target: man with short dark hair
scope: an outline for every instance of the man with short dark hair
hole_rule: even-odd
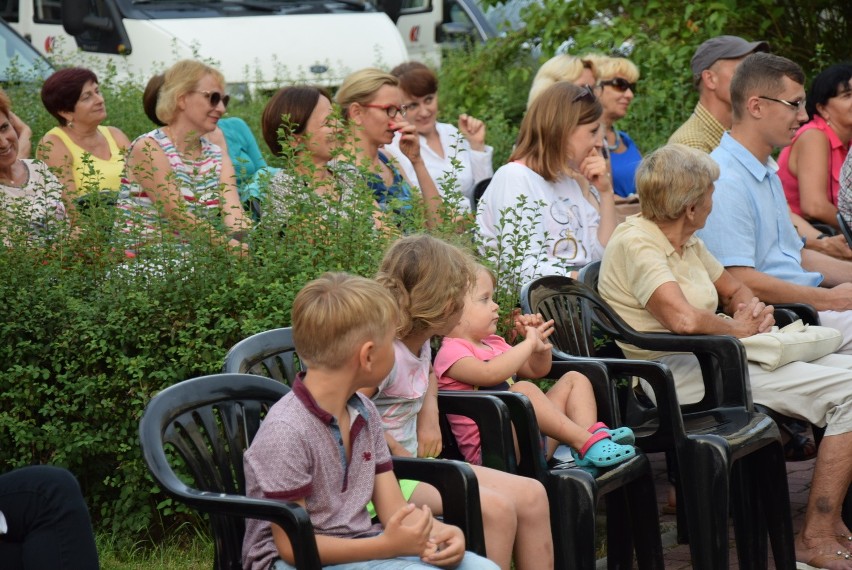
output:
[[[805,250],[789,218],[789,211],[771,152],[790,143],[800,123],[806,120],[804,74],[799,66],[787,59],[767,53],[755,53],[744,59],[737,69],[731,83],[733,126],[710,156],[720,165],[721,175],[715,186],[713,209],[699,235],[710,250],[734,276],[743,282],[763,301],[768,303],[807,302],[819,309],[822,324],[839,329],[844,333],[844,344],[839,351],[852,354],[852,264],[809,250]],[[819,449],[804,525],[796,541],[797,559],[818,568],[852,570],[852,560],[848,552],[852,539],[841,518],[842,503],[852,478],[852,411],[843,400],[829,403],[827,415],[821,422],[829,426]],[[814,386],[814,399],[823,396],[818,386]]]

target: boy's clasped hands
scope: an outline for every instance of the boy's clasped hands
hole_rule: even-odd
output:
[[[447,525],[435,520],[430,509],[425,505],[419,508],[409,503],[392,515],[385,526],[383,535],[387,540],[391,551],[413,556],[419,556],[422,561],[437,566],[455,566],[461,561],[465,553],[465,543],[463,534],[458,527]]]

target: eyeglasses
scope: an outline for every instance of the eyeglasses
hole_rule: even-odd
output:
[[[374,108],[384,110],[388,118],[394,119],[399,115],[405,119],[407,112],[407,108],[405,105],[399,106],[391,104],[385,105],[372,104],[368,104],[362,103],[361,106],[369,108]]]
[[[806,103],[806,99],[801,99],[796,101],[792,101],[784,100],[766,96],[757,96],[759,98],[775,102],[780,103],[796,111],[797,112],[805,109]]]
[[[619,77],[610,80],[600,81],[598,85],[604,86],[608,86],[612,87],[618,91],[623,93],[629,89],[635,94],[637,90],[637,83],[629,83],[626,79]]]
[[[214,109],[221,102],[225,108],[227,108],[230,100],[230,95],[223,94],[217,91],[193,91],[194,93],[198,93],[203,95]]]
[[[597,99],[593,89],[591,85],[583,85],[580,92],[572,99],[572,102],[576,102],[584,100],[591,102],[593,102]]]

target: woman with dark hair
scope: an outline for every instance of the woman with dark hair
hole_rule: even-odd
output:
[[[124,155],[131,142],[119,128],[100,125],[107,117],[105,102],[99,88],[97,77],[91,70],[79,67],[57,70],[44,83],[41,90],[41,99],[47,111],[57,119],[59,125],[46,133],[39,143],[37,154],[55,173],[64,186],[64,197],[67,205],[72,205],[75,198],[94,191],[109,190],[118,191],[124,166]]]
[[[517,145],[507,164],[496,172],[478,207],[477,222],[485,257],[516,274],[517,283],[521,284],[541,275],[576,275],[576,270],[590,262],[601,259],[606,244],[616,225],[616,216],[612,183],[601,151],[600,122],[602,107],[590,89],[567,82],[558,82],[547,89],[534,100],[521,124]],[[519,267],[513,267],[512,260],[521,256]]]
[[[294,196],[308,184],[316,195],[327,200],[326,209],[338,206],[350,208],[353,189],[356,183],[353,171],[349,168],[343,168],[329,164],[339,143],[335,135],[331,97],[324,89],[312,86],[289,86],[281,89],[273,95],[264,109],[261,121],[263,137],[273,154],[280,157],[293,156],[292,168],[277,169],[268,181],[262,200],[262,208],[285,216],[287,212],[287,204],[292,202]],[[381,226],[379,205],[372,201],[376,228]],[[288,149],[282,145],[292,145]]]
[[[852,136],[852,64],[845,63],[830,66],[815,77],[809,91],[805,107],[810,120],[798,130],[791,144],[782,150],[778,160],[779,174],[789,206],[793,212],[809,219],[837,227],[838,195],[840,188],[840,170],[847,154]]]
[[[471,202],[476,184],[493,176],[493,148],[485,144],[486,127],[483,122],[464,113],[458,117],[458,128],[450,124],[438,122],[438,79],[434,72],[422,63],[408,62],[397,66],[390,73],[398,78],[403,97],[403,104],[407,110],[406,118],[415,127],[420,139],[421,156],[431,177],[436,183],[443,198],[446,190],[440,182],[450,176],[455,180],[452,189],[460,193],[457,205],[459,212],[470,212]],[[416,179],[414,168],[400,148],[401,134],[397,132],[391,144],[385,147],[398,161],[411,181]]]

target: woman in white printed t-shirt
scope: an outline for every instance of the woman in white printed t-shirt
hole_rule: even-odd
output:
[[[568,82],[558,82],[548,88],[533,101],[521,124],[517,145],[507,164],[496,172],[478,207],[477,222],[484,255],[506,269],[511,269],[513,259],[520,255],[522,263],[515,270],[519,286],[541,275],[568,275],[576,278],[576,270],[589,263],[601,259],[604,248],[617,223],[612,183],[601,151],[600,122],[602,107],[591,90]]]

